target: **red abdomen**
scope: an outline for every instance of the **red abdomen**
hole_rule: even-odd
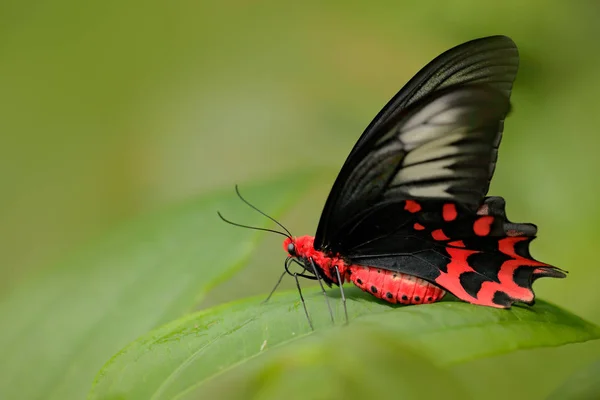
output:
[[[409,275],[397,272],[385,270],[377,268],[352,265],[347,267],[349,272],[348,277],[356,286],[378,298],[385,300],[391,303],[412,304],[423,304],[432,303],[440,300],[444,296],[446,292],[442,289],[422,279]]]

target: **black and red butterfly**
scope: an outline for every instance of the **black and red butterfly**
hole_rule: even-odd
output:
[[[391,303],[416,304],[435,302],[442,298],[446,291],[469,303],[506,309],[516,302],[534,304],[532,284],[539,277],[566,277],[564,271],[533,259],[528,248],[537,231],[536,225],[527,223],[512,223],[506,218],[504,198],[486,196],[495,167],[505,118],[509,111],[511,90],[518,68],[518,52],[513,40],[504,36],[492,36],[467,42],[443,53],[427,65],[398,92],[368,126],[345,161],[326,202],[315,236],[294,237],[286,230],[284,248],[287,252],[286,271],[291,260],[300,263],[305,271],[294,275],[323,281],[330,286],[350,281],[363,290]]]

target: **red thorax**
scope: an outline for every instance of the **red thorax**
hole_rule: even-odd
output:
[[[317,267],[319,273],[325,275],[327,279],[337,284],[337,275],[334,268],[337,265],[343,284],[347,279],[348,266],[339,256],[330,256],[320,251],[314,249],[314,237],[306,235],[292,238],[286,238],[283,243],[284,250],[287,252],[290,257],[296,257],[302,259],[312,259]],[[288,247],[290,243],[294,243],[295,254],[290,254],[288,251]],[[308,272],[312,272],[309,268]]]

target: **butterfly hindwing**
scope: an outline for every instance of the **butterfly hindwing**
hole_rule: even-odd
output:
[[[504,211],[504,200],[499,197],[487,197],[477,212],[473,213],[457,204],[450,202],[408,200],[403,203],[388,206],[380,210],[382,215],[401,214],[406,222],[394,227],[392,223],[381,226],[375,238],[356,245],[354,253],[346,256],[352,264],[367,265],[410,274],[432,282],[452,293],[462,300],[475,304],[497,307],[510,307],[514,301],[532,303],[535,297],[531,287],[534,280],[543,276],[564,277],[565,273],[559,269],[533,259],[529,252],[529,243],[535,238],[536,228],[534,224],[509,222]],[[370,218],[369,223],[382,218],[376,211]]]

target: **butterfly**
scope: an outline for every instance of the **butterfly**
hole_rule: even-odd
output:
[[[515,301],[531,305],[534,301],[533,282],[540,277],[565,278],[565,271],[531,258],[528,246],[538,233],[535,224],[510,222],[506,216],[504,198],[486,196],[495,167],[505,119],[510,110],[510,95],[517,72],[519,60],[516,44],[507,36],[491,36],[470,41],[444,52],[419,71],[387,104],[367,127],[346,159],[326,201],[315,236],[293,236],[280,224],[286,232],[283,245],[287,255],[285,270],[296,278],[316,279],[330,286],[351,282],[364,291],[390,303],[414,304],[433,303],[449,292],[463,301],[482,306],[509,308]],[[292,273],[287,266],[296,261],[303,269],[301,273]]]

